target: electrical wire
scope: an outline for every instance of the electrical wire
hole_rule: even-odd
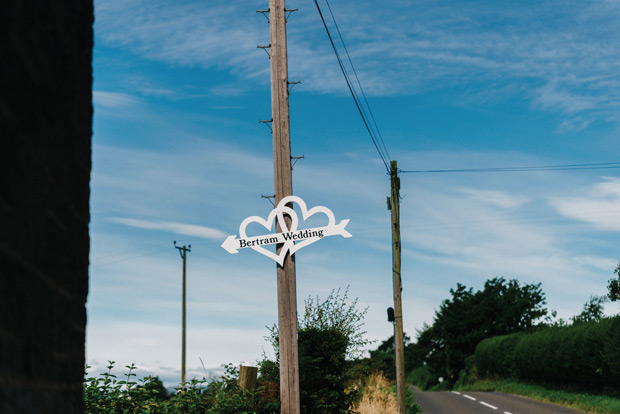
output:
[[[318,12],[327,34],[350,92],[363,122],[380,157],[389,175],[390,171],[387,160],[391,159],[366,96],[332,10],[329,0],[325,1],[335,28],[360,91],[363,99],[361,99],[353,83],[325,19],[318,0],[314,0]],[[415,170],[399,170],[400,173],[481,173],[514,172],[554,171],[573,170],[614,169],[620,168],[620,162],[608,163],[576,164],[539,166],[459,169]]]
[[[458,169],[426,170],[399,170],[400,173],[484,173],[507,172],[523,172],[546,171],[582,170],[607,169],[613,169],[620,168],[620,162],[614,162],[610,163],[601,163],[579,164],[552,165],[544,166],[514,167],[484,168]]]
[[[374,125],[374,129],[379,138],[383,150],[385,155],[387,155],[387,159],[392,159],[389,157],[389,153],[379,129],[373,113],[367,98],[352,61],[338,25],[329,2],[328,0],[325,0],[333,22],[343,47],[346,54],[352,70],[355,77],[370,117],[372,121],[372,125]]]
[[[365,126],[376,149],[389,175],[390,169],[387,162],[390,158],[383,139],[378,131],[378,127],[371,110],[356,72],[347,50],[343,39],[339,30],[330,6],[328,0],[325,0],[328,6],[332,19],[340,37],[341,42],[347,55],[349,63],[354,73],[363,96],[367,108],[373,122],[368,119],[366,112],[354,87],[328,26],[321,9],[317,0],[314,0],[317,10],[322,21],[344,77],[359,113]]]

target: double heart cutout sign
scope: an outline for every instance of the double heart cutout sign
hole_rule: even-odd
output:
[[[297,251],[327,236],[340,235],[347,238],[352,236],[345,228],[350,219],[341,220],[337,225],[333,212],[326,207],[318,206],[308,209],[305,202],[297,196],[287,196],[282,199],[266,219],[258,216],[252,216],[244,219],[239,228],[239,239],[235,235],[229,236],[221,246],[232,254],[238,253],[238,249],[249,248],[274,260],[282,266],[287,253],[293,254]],[[295,210],[287,205],[292,205],[292,203],[297,204],[302,214],[302,222],[316,215],[324,215],[327,220],[327,225],[322,227],[299,229],[300,220]],[[256,223],[270,231],[274,227],[274,223],[278,225],[280,232],[258,236],[247,236],[246,229],[249,225]],[[278,254],[262,246],[283,244]],[[290,228],[285,219],[285,215],[290,218]]]

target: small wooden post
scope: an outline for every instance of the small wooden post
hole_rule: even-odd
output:
[[[250,391],[254,391],[256,386],[257,380],[258,367],[252,366],[245,366],[241,365],[239,372],[239,386],[243,389]]]

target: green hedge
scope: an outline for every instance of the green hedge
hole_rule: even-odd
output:
[[[478,371],[481,376],[497,376],[505,378],[516,378],[521,380],[565,386],[574,386],[593,389],[608,388],[618,389],[620,385],[620,317],[605,318],[599,322],[578,323],[571,326],[557,327],[550,327],[531,333],[520,333],[486,339],[476,347],[476,362]]]

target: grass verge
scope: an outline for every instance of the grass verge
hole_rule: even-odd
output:
[[[535,385],[525,384],[507,380],[500,380],[496,381],[486,380],[480,380],[473,383],[459,386],[457,389],[463,391],[492,391],[509,393],[523,396],[540,401],[552,403],[572,408],[589,413],[598,414],[615,414],[620,413],[620,398],[611,396],[550,389]]]
[[[381,373],[375,373],[367,377],[362,392],[362,397],[358,403],[351,408],[356,414],[398,414],[398,407],[396,395],[396,387],[394,383],[390,381]],[[406,410],[407,414],[420,414],[421,410],[419,406],[415,404],[413,392],[407,387],[406,403],[407,407]]]

